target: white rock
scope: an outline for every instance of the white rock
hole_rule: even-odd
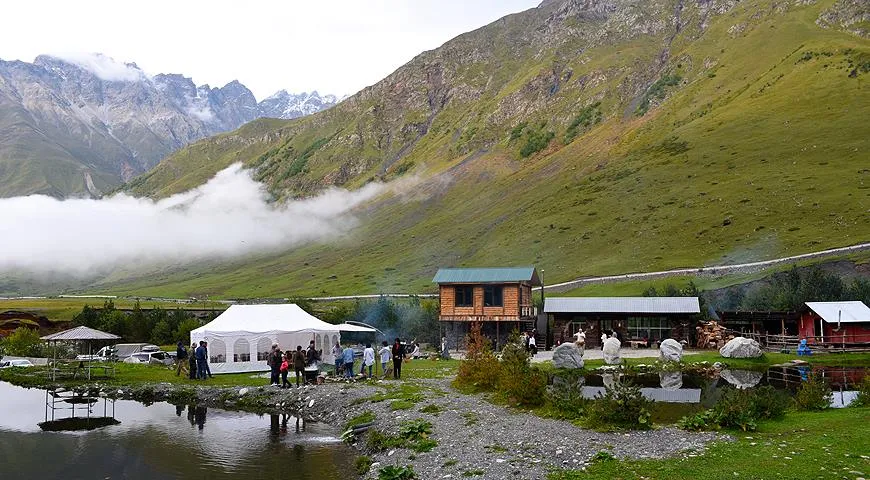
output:
[[[388,457],[391,456],[395,454],[395,450],[390,450],[388,453]]]
[[[720,353],[723,357],[730,358],[757,358],[763,356],[763,352],[757,341],[743,337],[735,337],[720,349]]]
[[[659,357],[662,362],[680,362],[683,354],[683,348],[681,344],[673,339],[669,338],[661,342],[659,349],[660,353]]]
[[[622,360],[620,354],[621,342],[617,338],[611,337],[605,341],[603,349],[603,355],[605,363],[611,365],[621,364]]]
[[[496,461],[496,463],[504,463],[506,460],[505,459],[497,458]]]
[[[555,348],[553,352],[553,366],[557,368],[578,369],[584,367],[583,353],[574,342],[566,342]]]
[[[311,408],[314,404],[315,403],[314,399],[311,399],[308,404],[308,407]]]

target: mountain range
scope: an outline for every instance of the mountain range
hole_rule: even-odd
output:
[[[147,75],[134,64],[123,64],[101,54],[59,58],[45,55],[37,57],[33,63],[0,61],[0,196],[6,197],[39,193],[59,197],[87,195],[96,196],[150,169],[168,154],[193,141],[237,128],[243,124],[261,117],[292,119],[331,107],[339,100],[333,95],[320,96],[317,92],[293,94],[283,90],[259,103],[248,88],[236,80],[219,88],[195,84],[190,78],[177,74]]]
[[[149,272],[119,270],[88,285],[85,290],[160,296],[262,297],[432,291],[431,276],[443,266],[537,265],[548,284],[580,277],[744,262],[858,243],[870,238],[870,3],[859,0],[548,0],[535,8],[503,18],[421,54],[379,82],[324,111],[291,121],[263,119],[184,147],[123,187],[129,193],[160,198],[202,185],[218,171],[241,160],[265,184],[276,203],[311,197],[330,187],[356,189],[373,182],[404,181],[399,194],[383,196],[357,212],[360,225],[346,236],[282,252],[259,252],[243,259],[206,262]]]

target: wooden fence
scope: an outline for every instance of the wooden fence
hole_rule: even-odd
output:
[[[765,350],[773,352],[787,351],[791,353],[795,353],[801,338],[806,338],[813,353],[822,353],[865,352],[870,351],[870,333],[857,335],[851,334],[847,336],[844,331],[842,335],[824,336],[813,336],[803,337],[790,335],[764,334],[727,330],[728,335],[741,336],[756,340]]]

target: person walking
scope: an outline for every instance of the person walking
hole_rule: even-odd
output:
[[[195,351],[196,360],[197,366],[197,378],[201,380],[205,380],[207,375],[207,368],[206,364],[207,360],[207,354],[204,341],[200,341],[198,346]]]
[[[186,348],[183,342],[180,339],[177,343],[176,358],[176,376],[180,376],[181,372],[187,370],[186,366],[188,357],[188,353]]]
[[[391,351],[387,341],[382,341],[382,348],[378,351],[382,368],[382,377],[385,379],[388,373],[387,367],[389,362],[391,358]]]
[[[354,369],[354,357],[355,353],[352,347],[348,343],[348,345],[343,351],[342,355],[343,359],[343,363],[345,370],[345,377],[349,379],[353,377]]]
[[[197,362],[195,354],[196,344],[192,343],[188,352],[189,370],[189,378],[194,380],[198,378],[197,371]]]
[[[405,346],[401,343],[400,338],[397,337],[394,342],[391,353],[393,361],[393,377],[396,379],[400,379],[401,375],[401,365],[405,355]]]
[[[337,377],[339,376],[343,366],[343,350],[338,342],[332,347],[332,354],[334,358],[335,368],[335,376]]]
[[[373,375],[372,371],[375,360],[375,352],[370,343],[367,343],[365,349],[363,353],[363,362],[364,366],[368,368],[368,378],[371,379]]]
[[[279,368],[280,373],[282,381],[281,388],[283,389],[293,386],[289,383],[287,378],[289,369],[290,359],[290,353],[288,352],[283,355],[281,364]]]
[[[304,374],[307,358],[306,353],[302,349],[302,345],[296,347],[297,348],[293,358],[294,369],[296,378],[296,384],[297,388],[300,387],[300,378],[301,376],[304,383],[305,379]]]

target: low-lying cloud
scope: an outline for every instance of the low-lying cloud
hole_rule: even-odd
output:
[[[337,236],[354,227],[357,222],[350,210],[385,191],[385,185],[372,183],[355,192],[334,188],[308,199],[292,201],[282,205],[269,202],[269,196],[261,184],[253,180],[250,171],[236,164],[220,172],[207,183],[193,190],[157,201],[120,194],[99,200],[87,199],[60,200],[40,195],[0,199],[0,270],[24,271],[37,274],[58,273],[88,276],[107,273],[118,267],[150,265],[178,265],[214,258],[234,258],[249,254],[280,250]]]
[[[102,80],[106,81],[129,82],[136,82],[147,78],[144,72],[134,65],[119,62],[108,56],[96,53],[59,53],[52,56],[76,65],[92,73]]]

